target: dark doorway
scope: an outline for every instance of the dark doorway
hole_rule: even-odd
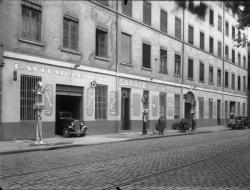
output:
[[[185,119],[189,119],[188,120],[192,118],[191,111],[192,107],[191,103],[187,102],[185,102]]]
[[[217,102],[217,124],[220,125],[221,125],[221,115],[220,117],[221,111],[221,100],[218,99]]]
[[[164,119],[166,119],[166,93],[164,93],[160,92],[160,115],[163,114],[164,115]]]
[[[130,89],[126,88],[122,88],[121,91],[121,129],[124,130],[129,130],[131,129],[130,122]]]

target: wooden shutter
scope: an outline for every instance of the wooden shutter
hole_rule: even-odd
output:
[[[122,34],[122,43],[121,41],[122,45],[121,58],[121,62],[123,63],[127,63],[131,64],[131,36],[127,34],[123,33]]]

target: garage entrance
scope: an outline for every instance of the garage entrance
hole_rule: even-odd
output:
[[[56,122],[55,133],[60,135],[62,132],[62,124],[59,118],[59,112],[68,112],[72,113],[73,118],[78,119],[82,119],[83,111],[83,87],[72,86],[64,85],[56,85]]]

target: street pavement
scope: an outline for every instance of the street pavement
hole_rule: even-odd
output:
[[[180,189],[202,190],[219,189],[223,190],[236,189],[250,189],[250,129],[243,130],[227,130],[219,132],[177,136],[169,138],[165,137],[161,138],[150,138],[141,140],[123,141],[113,143],[43,151],[26,152],[22,153],[1,155],[0,158],[1,167],[0,174],[0,185],[4,190],[8,189],[33,190],[51,190],[92,189],[96,190],[100,189],[111,190],[117,187],[123,190]]]

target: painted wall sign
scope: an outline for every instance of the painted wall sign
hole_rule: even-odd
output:
[[[110,115],[112,116],[116,116],[117,113],[118,115],[117,110],[117,105],[118,107],[117,103],[116,94],[118,94],[114,91],[110,91],[110,93],[109,97],[110,101],[109,100],[110,104]],[[118,109],[119,111],[119,108]]]
[[[94,102],[94,97],[93,88],[89,88],[88,90],[87,88],[86,95],[86,105],[87,115],[89,116],[93,116]]]
[[[47,116],[51,116],[53,112],[53,85],[51,84],[47,84],[43,87],[46,89],[44,95],[44,105],[45,103],[44,114]]]
[[[147,82],[140,81],[138,80],[126,79],[120,78],[119,80],[119,84],[121,87],[136,88],[146,90],[151,90],[163,92],[170,93],[175,93],[179,94],[180,92],[180,88],[164,85],[158,84]]]

